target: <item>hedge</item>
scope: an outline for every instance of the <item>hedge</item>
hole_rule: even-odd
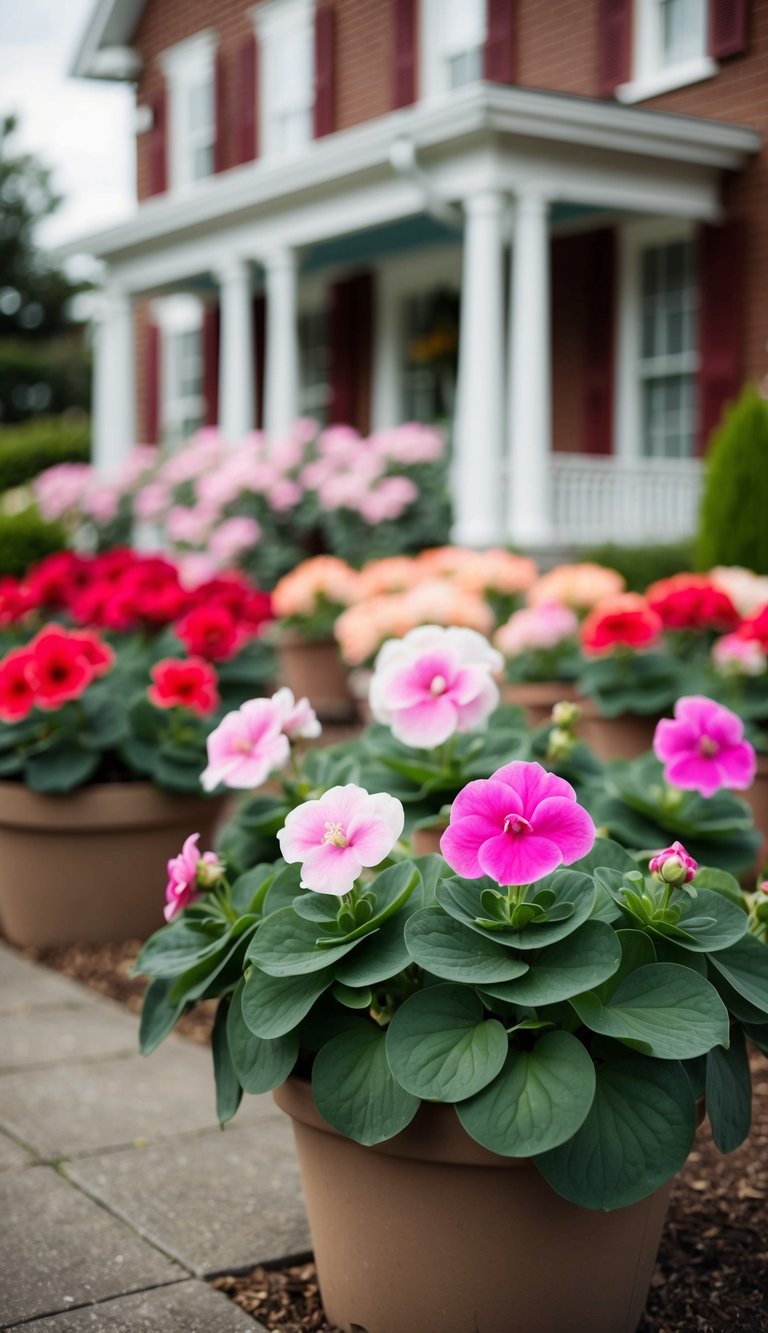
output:
[[[60,417],[39,418],[23,424],[0,428],[0,492],[25,484],[50,466],[67,462],[87,462],[90,457],[90,424],[87,418],[73,421]]]
[[[712,439],[708,456],[696,548],[696,563],[702,570],[720,564],[745,566],[761,574],[768,574],[768,403],[752,385],[745,388],[737,401],[732,405]]]
[[[65,548],[67,544],[67,535],[61,524],[45,522],[34,507],[15,514],[0,514],[0,576],[12,575],[17,577],[23,575],[29,567],[49,554]]]

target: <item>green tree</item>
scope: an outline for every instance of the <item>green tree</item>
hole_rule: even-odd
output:
[[[747,385],[712,438],[708,457],[696,548],[696,562],[699,568],[708,569],[718,564],[746,566],[761,574],[768,574],[768,403],[753,385]]]

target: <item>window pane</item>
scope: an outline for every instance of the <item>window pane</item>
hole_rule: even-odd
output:
[[[300,406],[302,414],[310,416],[323,424],[327,422],[330,397],[328,366],[328,326],[325,310],[318,310],[300,314],[298,326],[300,366]]]
[[[704,0],[660,0],[661,8],[661,64],[672,65],[704,54]]]
[[[660,458],[684,458],[693,456],[694,448],[695,404],[695,383],[693,375],[679,375],[646,381],[643,386],[642,399],[642,451],[644,456]]]
[[[403,397],[402,408],[403,419],[421,421],[426,423],[449,422],[453,415],[455,394],[459,308],[458,293],[446,288],[415,294],[405,301],[402,314],[403,364],[401,380]]]
[[[481,79],[483,75],[483,52],[481,47],[470,51],[466,51],[449,58],[447,63],[448,71],[448,84],[451,89],[461,87]]]
[[[440,14],[443,27],[441,35],[441,44],[443,52],[448,56],[458,54],[465,50],[482,46],[486,35],[486,0],[441,0]]]

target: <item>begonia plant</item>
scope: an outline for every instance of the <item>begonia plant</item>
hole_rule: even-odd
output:
[[[682,692],[687,677],[680,659],[669,652],[664,641],[664,622],[645,597],[636,593],[623,593],[597,604],[587,615],[581,626],[580,637],[583,659],[577,680],[580,690],[594,699],[602,715],[610,718],[626,713],[657,714],[670,705]]]

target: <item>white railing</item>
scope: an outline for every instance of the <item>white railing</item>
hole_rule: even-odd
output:
[[[594,543],[612,541],[630,545],[646,542],[673,542],[690,536],[695,532],[702,481],[701,463],[697,460],[598,458],[580,454],[553,453],[550,472],[551,484],[550,504],[553,538],[559,542]]]

